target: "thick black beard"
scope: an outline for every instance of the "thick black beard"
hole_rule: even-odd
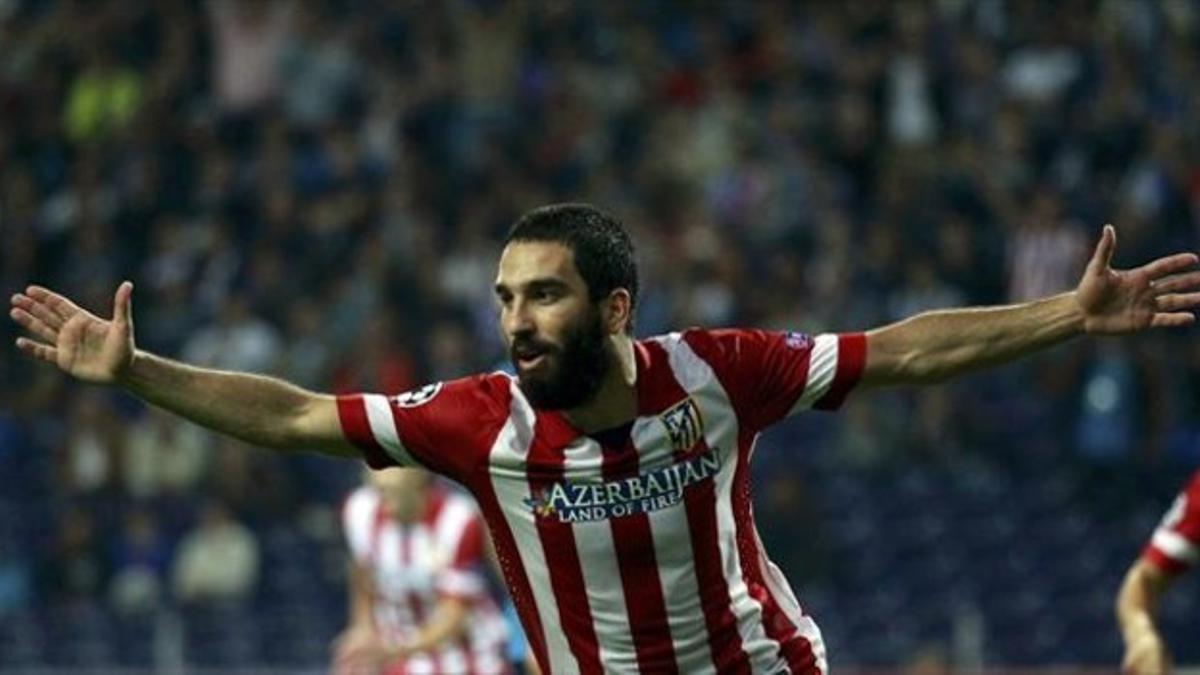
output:
[[[590,320],[585,320],[579,328],[571,331],[565,337],[562,349],[557,355],[557,365],[544,377],[520,376],[519,383],[521,390],[534,408],[549,410],[564,410],[578,407],[590,401],[598,392],[610,367],[605,348],[605,339],[598,311]]]

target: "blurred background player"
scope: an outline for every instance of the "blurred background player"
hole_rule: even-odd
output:
[[[335,641],[334,671],[345,675],[373,673],[498,674],[511,672],[505,659],[508,636],[504,618],[492,599],[484,571],[486,547],[482,524],[471,500],[438,486],[431,475],[421,469],[393,469],[370,473],[365,484],[348,497],[341,517],[352,560],[349,578],[350,624]]]
[[[1148,675],[1169,672],[1171,664],[1170,653],[1156,623],[1159,602],[1164,591],[1179,574],[1193,567],[1200,557],[1200,471],[1197,471],[1175,499],[1140,556],[1130,568],[1119,591],[1116,610],[1125,646],[1123,671],[1135,675]]]

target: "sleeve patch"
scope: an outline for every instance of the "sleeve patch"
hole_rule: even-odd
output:
[[[402,408],[414,408],[425,404],[433,400],[442,389],[444,383],[438,382],[425,385],[421,387],[401,394],[395,397],[396,404]]]

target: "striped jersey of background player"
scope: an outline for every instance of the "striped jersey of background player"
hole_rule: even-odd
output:
[[[457,675],[463,673],[502,675],[512,672],[506,661],[507,626],[503,615],[491,596],[486,576],[487,546],[482,522],[470,498],[447,490],[422,469],[408,468],[372,472],[365,484],[349,495],[342,509],[342,526],[351,556],[349,625],[336,641],[333,670],[340,675],[399,674]]]
[[[570,204],[537,208],[516,221],[501,255],[495,287],[501,331],[518,374],[475,375],[395,396],[364,394],[338,397],[313,393],[269,377],[194,368],[135,349],[131,315],[131,284],[123,283],[115,294],[113,319],[105,322],[41,286],[13,297],[12,317],[34,336],[17,340],[20,350],[84,380],[116,384],[154,404],[259,445],[365,457],[373,466],[422,465],[462,483],[477,497],[496,544],[505,579],[537,660],[545,672],[824,673],[828,664],[820,632],[766,556],[753,525],[747,467],[758,432],[783,417],[811,408],[836,408],[853,387],[935,383],[963,372],[1008,361],[1081,334],[1117,334],[1192,323],[1200,297],[1196,255],[1182,252],[1127,271],[1110,268],[1117,233],[1107,225],[1075,291],[1017,305],[927,312],[865,333],[809,335],[751,330],[693,330],[642,340],[632,338],[638,283],[632,243],[620,222],[593,206]]]
[[[1144,548],[1141,555],[1128,570],[1117,598],[1117,616],[1125,646],[1123,671],[1136,675],[1150,675],[1166,672],[1170,664],[1170,652],[1157,627],[1156,616],[1161,596],[1174,579],[1200,562],[1200,471],[1197,471],[1176,498]]]

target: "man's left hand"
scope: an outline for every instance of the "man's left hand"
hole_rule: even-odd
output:
[[[1194,309],[1200,305],[1200,272],[1194,269],[1200,259],[1195,253],[1181,253],[1161,258],[1137,268],[1126,270],[1114,270],[1110,265],[1116,242],[1116,233],[1112,225],[1106,225],[1095,251],[1076,290],[1076,300],[1083,315],[1085,332],[1093,334],[1122,334],[1160,327],[1174,327],[1190,325],[1195,321]]]

